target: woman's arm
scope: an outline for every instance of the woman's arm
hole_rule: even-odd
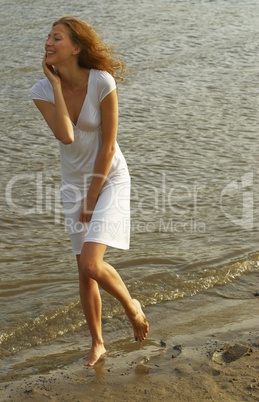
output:
[[[47,77],[51,83],[53,90],[55,102],[55,106],[45,101],[35,99],[34,102],[35,104],[42,114],[47,123],[58,140],[65,144],[71,144],[74,140],[74,132],[72,123],[65,103],[61,87],[60,79],[51,65],[46,64],[45,56],[42,63],[44,72]]]
[[[85,204],[81,212],[80,219],[81,222],[89,222],[90,220],[100,192],[106,180],[111,167],[112,161],[116,148],[116,142],[118,123],[118,107],[117,92],[115,88],[109,95],[107,95],[101,103],[102,127],[102,147],[96,161],[92,180],[88,190],[87,196],[85,200]]]

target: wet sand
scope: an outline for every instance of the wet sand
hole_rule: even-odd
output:
[[[54,401],[71,402],[100,401],[150,401],[191,402],[212,401],[216,402],[257,401],[259,393],[259,327],[258,308],[259,298],[250,296],[246,299],[230,299],[219,297],[209,292],[194,297],[157,306],[149,306],[145,311],[149,319],[151,328],[149,338],[141,344],[132,341],[130,336],[131,327],[127,326],[127,336],[107,340],[107,355],[92,368],[83,367],[83,353],[81,349],[39,357],[33,356],[21,363],[13,365],[13,371],[1,377],[1,386],[0,397],[3,402]]]

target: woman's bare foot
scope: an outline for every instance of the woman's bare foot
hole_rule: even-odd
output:
[[[147,320],[139,302],[137,299],[133,299],[134,304],[136,308],[135,312],[133,314],[129,314],[128,316],[130,320],[133,327],[134,333],[134,337],[136,341],[140,341],[141,342],[145,340],[147,336],[149,329],[149,324]]]
[[[96,346],[92,346],[91,350],[84,360],[86,360],[84,365],[90,367],[94,366],[97,362],[106,352],[106,350],[103,344],[99,344]]]

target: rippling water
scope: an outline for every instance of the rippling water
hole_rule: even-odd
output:
[[[106,40],[116,45],[128,65],[128,74],[124,83],[119,85],[120,119],[118,140],[127,160],[132,178],[132,232],[131,249],[127,252],[109,250],[106,257],[119,271],[134,295],[139,295],[142,302],[146,305],[192,296],[208,288],[225,297],[250,297],[256,288],[254,278],[258,271],[259,250],[258,243],[259,210],[258,205],[258,129],[259,61],[258,44],[259,3],[254,0],[217,1],[179,0],[157,2],[149,0],[131,2],[121,1],[100,2],[73,0],[68,6],[59,0],[55,2],[26,0],[21,2],[3,0],[1,4],[2,50],[1,98],[2,102],[1,133],[1,211],[0,220],[2,229],[0,298],[1,302],[1,351],[4,356],[51,341],[64,341],[82,332],[85,326],[78,298],[76,265],[63,224],[63,216],[59,192],[59,158],[57,144],[29,97],[29,88],[42,77],[41,62],[43,55],[43,44],[54,19],[61,15],[70,14],[86,20],[96,28]],[[121,308],[108,296],[104,295],[104,319],[121,315]]]

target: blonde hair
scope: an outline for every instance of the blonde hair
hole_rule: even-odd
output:
[[[78,60],[79,66],[85,68],[90,69],[92,68],[109,72],[115,79],[123,79],[123,74],[125,70],[125,64],[121,59],[117,57],[115,53],[110,46],[105,43],[97,32],[87,23],[77,18],[66,16],[60,18],[53,23],[53,27],[59,24],[63,24],[68,30],[72,42],[78,44],[81,49]]]

